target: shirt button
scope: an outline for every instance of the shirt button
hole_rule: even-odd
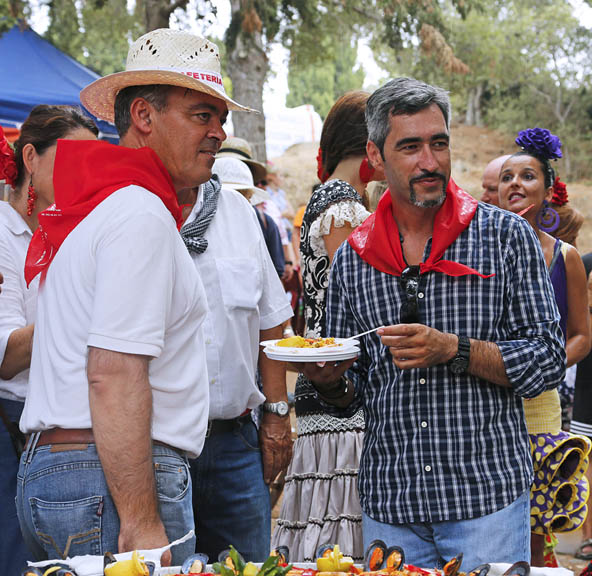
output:
[[[426,465],[424,469],[427,472],[431,472],[432,469],[430,465]]]
[[[424,293],[423,292],[419,292],[418,294],[418,298],[421,299],[425,298],[424,297]]]
[[[429,425],[428,424],[426,421],[422,421],[421,423],[421,427],[424,428],[425,428]]]
[[[211,344],[211,340],[209,337],[207,340],[206,338],[206,343],[207,345]]]
[[[216,383],[216,379],[214,378],[213,377],[210,381],[210,385],[211,383],[212,385]]]
[[[424,384],[426,383],[426,379],[424,378],[420,378],[419,382],[420,384]]]

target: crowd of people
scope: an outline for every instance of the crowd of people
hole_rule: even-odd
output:
[[[592,521],[587,517],[592,429],[590,389],[590,255],[581,259],[574,245],[583,219],[568,203],[566,189],[551,165],[561,154],[560,138],[539,127],[519,132],[516,152],[493,160],[484,171],[481,203],[463,190],[451,178],[450,103],[446,91],[411,78],[389,80],[373,93],[348,92],[336,101],[324,122],[317,161],[319,181],[306,206],[294,212],[273,165],[258,162],[247,140],[227,137],[223,127],[229,111],[253,113],[224,93],[217,47],[209,40],[186,32],[163,29],[150,32],[131,44],[125,71],[96,80],[81,92],[82,103],[95,116],[115,123],[120,137],[119,147],[97,140],[98,128],[80,110],[65,106],[37,106],[23,124],[14,148],[0,140],[0,176],[10,188],[8,202],[0,202],[0,507],[0,565],[4,574],[19,574],[26,561],[161,547],[195,529],[196,536],[162,555],[163,565],[177,565],[196,549],[214,559],[232,543],[247,560],[263,561],[272,547],[288,546],[292,562],[313,561],[319,544],[334,543],[359,562],[372,540],[403,547],[407,563],[432,569],[462,552],[467,570],[487,562],[546,562],[556,532],[584,529],[579,555],[592,560]],[[349,337],[364,332],[357,358],[334,363],[299,362],[295,394],[297,437],[293,447],[285,364],[267,358],[259,342],[280,339],[297,331],[308,337]],[[270,485],[285,472],[285,488],[277,526],[272,536]],[[387,190],[375,199],[367,192],[372,182],[386,182]],[[579,365],[572,385],[565,369]]]

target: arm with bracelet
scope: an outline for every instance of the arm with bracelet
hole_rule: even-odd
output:
[[[367,372],[364,367],[363,346],[361,346],[362,357],[323,366],[313,363],[299,364],[299,368],[312,383],[318,393],[321,400],[325,403],[327,412],[337,417],[350,417],[361,408]],[[335,265],[338,260],[342,249],[338,249],[335,255],[335,261],[332,267],[326,298],[326,334],[338,338],[347,338],[366,329],[356,324],[348,299],[347,292],[341,281],[340,274],[340,266]]]

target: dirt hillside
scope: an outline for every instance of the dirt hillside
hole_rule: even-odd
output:
[[[497,156],[514,152],[516,148],[512,138],[485,128],[460,125],[453,125],[451,131],[452,175],[459,185],[478,198],[481,192],[481,177],[483,169],[490,160]],[[318,144],[295,144],[282,156],[273,160],[282,177],[283,186],[294,206],[297,207],[307,202],[312,186],[318,182],[316,175],[316,159]],[[571,182],[567,181],[570,201],[586,218],[578,239],[578,248],[582,254],[592,251],[592,199],[589,193],[592,189],[592,182]],[[561,162],[555,166],[561,173]]]

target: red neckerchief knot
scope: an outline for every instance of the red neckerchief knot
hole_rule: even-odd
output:
[[[432,238],[432,247],[428,259],[420,264],[420,274],[432,271],[440,272],[450,276],[478,275],[482,278],[490,278],[496,274],[484,275],[464,264],[441,259],[448,248],[469,225],[477,210],[478,202],[460,188],[450,178],[446,191],[446,199],[436,214]],[[349,244],[364,261],[381,272],[395,276],[400,276],[407,266],[403,256],[398,227],[393,215],[390,191],[388,189],[379,201],[376,212],[368,217],[365,222],[353,231],[348,240]]]
[[[137,184],[158,196],[172,215],[179,229],[182,224],[182,214],[170,175],[155,152],[149,148],[132,149],[99,141],[58,140],[53,179],[56,203],[38,215],[39,225],[30,243],[25,263],[25,279],[28,286],[38,273],[45,272],[68,234],[99,204],[118,189]]]

